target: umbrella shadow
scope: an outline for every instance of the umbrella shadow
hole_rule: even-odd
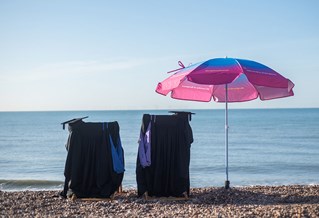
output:
[[[290,204],[319,204],[319,195],[313,194],[307,195],[307,190],[301,186],[296,189],[289,186],[273,187],[266,188],[264,187],[260,187],[256,187],[242,188],[231,188],[227,190],[223,188],[215,188],[199,193],[194,193],[191,197],[189,203],[196,204],[221,205],[229,204],[238,205],[255,205],[253,204],[262,205]]]
[[[191,194],[189,198],[176,200],[169,198],[152,198],[147,200],[142,197],[138,197],[135,192],[124,192],[116,197],[116,199],[123,203],[128,203],[133,202],[139,204],[160,204],[164,205],[181,204],[192,205],[196,204],[203,205],[269,205],[296,204],[319,204],[319,186],[311,186],[294,185],[290,186],[265,186],[243,187],[233,187],[227,190],[223,187],[197,188],[192,188],[190,192]]]

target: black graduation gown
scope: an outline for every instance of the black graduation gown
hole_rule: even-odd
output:
[[[142,131],[144,134],[149,121],[151,124],[151,166],[143,168],[140,163],[139,158],[137,156],[136,175],[138,191],[138,195],[141,196],[147,191],[149,196],[166,197],[170,196],[181,197],[185,192],[189,195],[190,184],[189,177],[190,151],[190,147],[193,140],[192,130],[189,124],[188,116],[184,114],[172,115],[161,115],[151,116],[146,113],[143,117]]]
[[[86,123],[82,121],[77,121],[79,122],[69,124],[70,133],[67,145],[66,144],[68,152],[64,170],[65,180],[64,188],[62,195],[66,197],[68,193],[74,193],[79,198],[88,197],[109,198],[118,188],[121,185],[124,173],[117,174],[113,169],[113,166],[110,141],[109,140],[109,133],[115,142],[120,137],[119,132],[119,126],[117,122],[112,122],[108,123],[108,127],[103,127],[103,123]]]

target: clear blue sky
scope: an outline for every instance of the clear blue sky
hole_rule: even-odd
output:
[[[232,103],[229,108],[254,108],[319,107],[318,85],[319,79],[319,1],[315,0],[300,1],[278,0],[257,1],[253,0],[233,1],[190,1],[186,0],[176,1],[167,0],[159,1],[102,1],[56,0],[52,1],[32,0],[0,0],[0,111],[43,110],[96,110],[131,109],[205,109],[224,108],[223,104],[214,102],[204,103],[175,100],[155,93],[156,84],[167,77],[166,71],[178,68],[177,61],[181,60],[185,65],[217,57],[236,57],[258,61],[272,68],[295,83],[295,97],[262,102],[258,100],[245,103]]]

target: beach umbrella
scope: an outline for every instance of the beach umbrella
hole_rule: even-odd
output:
[[[169,92],[172,98],[176,99],[193,101],[208,102],[212,100],[225,103],[225,168],[226,173],[225,188],[229,189],[228,166],[228,103],[250,101],[258,98],[262,100],[267,100],[292,96],[294,95],[293,90],[294,84],[288,79],[284,77],[272,69],[260,63],[254,61],[234,58],[229,58],[217,58],[190,65],[186,67],[179,61],[181,68],[168,72],[173,74],[157,85],[156,92],[166,96]]]

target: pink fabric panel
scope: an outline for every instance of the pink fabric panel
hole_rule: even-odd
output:
[[[156,92],[163,95],[166,95],[171,91],[177,87],[178,87],[182,80],[184,80],[189,73],[194,70],[197,66],[201,64],[203,62],[199,63],[198,63],[185,68],[178,71],[157,85]]]
[[[238,64],[235,59],[219,58],[215,58],[217,59],[212,59],[205,62],[198,67],[192,72],[187,76],[189,81],[196,82],[194,83],[217,85],[228,83],[232,82],[238,75],[242,73],[242,69],[241,68]]]
[[[260,86],[255,86],[259,93],[261,101],[262,100],[267,100],[292,96],[294,95],[293,91],[288,89],[289,88],[276,88]]]
[[[281,88],[287,87],[288,83],[288,80],[284,77],[272,69],[262,64],[253,61],[237,59],[238,63],[240,63],[241,66],[245,74],[250,82],[255,85],[262,86]]]
[[[247,77],[243,74],[241,74],[238,78],[234,80],[235,81],[229,84],[228,85],[228,102],[240,102],[253,100],[257,98],[258,94],[254,86],[250,84],[247,80]],[[217,102],[225,102],[226,100],[226,88],[225,84],[221,85],[216,85],[214,88],[214,100]]]
[[[166,95],[175,88],[178,87],[181,81],[185,76],[185,74],[188,74],[188,72],[182,72],[184,73],[177,74],[177,73],[169,77],[162,82],[158,84],[157,89],[156,87],[156,92],[160,93],[161,94]]]
[[[187,100],[198,101],[206,102],[211,101],[213,89],[213,85],[201,85],[193,83],[188,81],[185,81],[182,83],[176,88],[172,91],[171,97],[177,99]]]

